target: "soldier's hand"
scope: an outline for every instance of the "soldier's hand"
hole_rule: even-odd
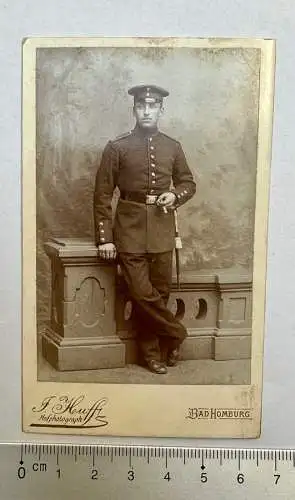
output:
[[[104,258],[102,259],[112,260],[116,258],[117,253],[115,245],[112,243],[106,243],[98,246],[98,251],[99,257]]]
[[[172,192],[164,192],[158,197],[157,201],[157,205],[160,206],[167,208],[171,208],[174,206],[176,199],[176,195]]]

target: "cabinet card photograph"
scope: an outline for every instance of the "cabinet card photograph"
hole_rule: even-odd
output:
[[[23,41],[22,205],[23,285],[22,294],[23,360],[23,430],[29,432],[120,436],[191,437],[256,437],[260,434],[267,247],[267,229],[273,111],[275,41],[261,39],[130,38],[29,38]]]

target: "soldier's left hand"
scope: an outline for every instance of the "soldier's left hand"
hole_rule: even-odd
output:
[[[157,205],[160,206],[167,208],[171,208],[174,206],[176,199],[176,195],[172,192],[164,192],[158,197],[157,201]]]

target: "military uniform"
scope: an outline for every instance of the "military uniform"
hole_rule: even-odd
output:
[[[164,192],[173,191],[176,197],[176,207],[181,206],[195,194],[196,186],[180,143],[157,129],[149,130],[136,126],[133,130],[107,143],[96,176],[94,199],[95,238],[97,245],[113,242],[116,247],[121,268],[133,300],[133,317],[137,325],[138,339],[145,360],[159,359],[161,349],[165,348],[170,349],[177,348],[186,336],[186,329],[166,307],[171,284],[172,266],[172,253],[175,246],[175,224],[173,210],[166,211],[156,205],[156,198]],[[114,190],[117,186],[121,192],[118,202],[115,217],[113,221],[111,204]]]

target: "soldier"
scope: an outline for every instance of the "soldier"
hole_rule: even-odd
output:
[[[158,130],[158,122],[163,112],[163,98],[169,95],[169,92],[155,85],[141,85],[132,88],[127,92],[134,97],[133,113],[136,121],[135,129],[109,142],[104,149],[100,166],[97,173],[95,186],[94,203],[95,236],[99,257],[106,259],[118,259],[124,277],[129,289],[133,304],[133,316],[136,326],[138,343],[147,367],[153,372],[159,374],[167,373],[167,366],[175,366],[179,358],[179,348],[188,333],[185,328],[167,307],[172,277],[172,264],[175,230],[174,215],[173,211],[192,197],[197,189],[180,143]],[[112,219],[112,198],[115,187],[121,190],[113,226]]]

